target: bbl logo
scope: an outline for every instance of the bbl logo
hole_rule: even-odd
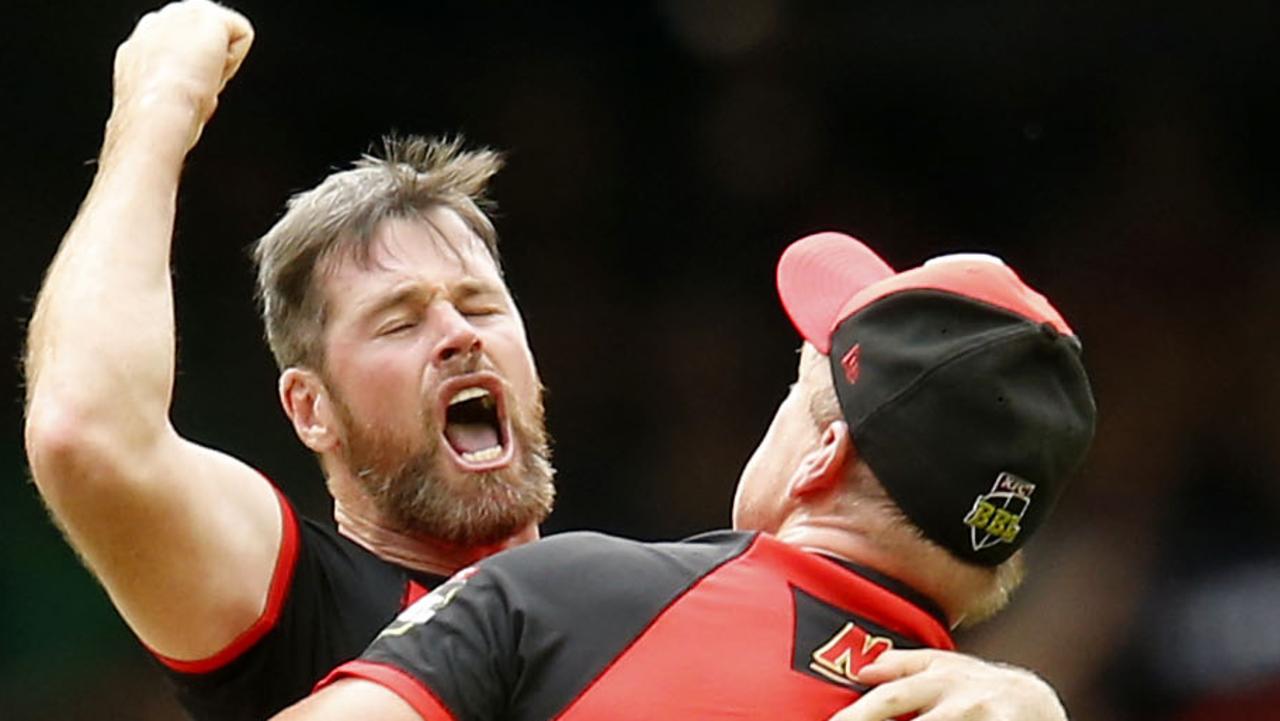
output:
[[[976,552],[1003,542],[1012,543],[1021,531],[1020,523],[1030,503],[1036,485],[1011,473],[1003,472],[998,476],[990,492],[977,497],[972,508],[963,520],[970,527],[972,546]]]

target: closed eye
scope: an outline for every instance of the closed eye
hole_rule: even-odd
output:
[[[460,311],[464,316],[471,317],[479,317],[495,315],[502,312],[502,308],[495,305],[479,305],[462,308]]]
[[[417,322],[409,319],[400,319],[386,324],[378,329],[377,335],[382,336],[388,336],[403,333],[412,329],[417,325]]]

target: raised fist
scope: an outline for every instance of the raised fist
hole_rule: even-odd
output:
[[[203,127],[216,107],[218,94],[238,69],[253,41],[253,28],[245,16],[207,0],[182,0],[146,15],[137,24],[132,34],[117,50],[114,68],[113,115],[175,110],[190,111],[186,150],[194,145]]]

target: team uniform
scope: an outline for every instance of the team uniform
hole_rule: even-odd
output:
[[[462,572],[402,613],[359,658],[336,669],[321,685],[349,676],[371,680],[392,689],[429,721],[528,721],[605,719],[623,721],[658,718],[760,720],[788,717],[822,719],[841,709],[867,689],[854,681],[855,672],[889,647],[954,649],[943,614],[933,603],[903,585],[870,570],[790,546],[768,535],[727,531],[707,534],[678,543],[648,544],[592,533],[563,534],[501,554]]]
[[[255,721],[269,717],[307,695],[316,682],[342,662],[355,658],[400,611],[441,583],[445,578],[407,569],[380,559],[326,526],[297,516],[288,500],[280,496],[284,532],[266,608],[257,622],[217,655],[200,661],[180,661],[156,655],[177,688],[181,703],[196,721]]]

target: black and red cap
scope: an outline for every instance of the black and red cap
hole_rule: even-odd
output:
[[[907,517],[929,538],[965,561],[991,567],[1007,559],[1041,526],[1071,476],[1081,464],[1094,434],[1096,407],[1081,359],[1081,343],[1056,309],[995,256],[976,254],[941,256],[900,274],[856,238],[828,231],[797,240],[783,253],[776,274],[783,307],[803,338],[829,357],[836,392],[857,450]]]

